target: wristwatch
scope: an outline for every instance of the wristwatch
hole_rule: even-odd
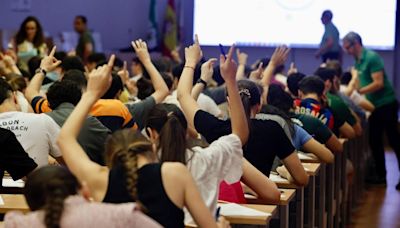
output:
[[[45,77],[47,73],[45,69],[44,71],[44,69],[40,67],[36,69],[35,74],[42,73]]]
[[[207,82],[200,78],[199,78],[196,83],[200,83],[204,85],[205,89],[207,86]]]

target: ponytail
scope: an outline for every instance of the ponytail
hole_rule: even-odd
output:
[[[150,112],[147,120],[146,127],[153,129],[157,131],[159,135],[158,149],[161,150],[160,161],[162,162],[171,161],[176,162],[180,162],[186,165],[187,161],[186,155],[187,143],[186,138],[187,122],[182,112],[176,105],[170,104],[157,104]]]
[[[60,226],[60,220],[63,212],[64,206],[64,201],[69,195],[68,190],[64,189],[62,181],[58,180],[50,180],[47,187],[47,199],[46,204],[44,208],[45,212],[45,215],[44,222],[47,228],[59,228]]]

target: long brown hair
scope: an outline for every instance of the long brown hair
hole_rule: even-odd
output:
[[[45,40],[41,24],[37,18],[32,16],[28,16],[22,23],[19,30],[16,35],[16,41],[17,45],[23,43],[24,41],[27,37],[26,28],[25,28],[27,23],[31,21],[35,22],[37,28],[35,36],[32,43],[36,48],[43,44],[45,41]]]
[[[169,161],[176,162],[180,162],[186,165],[187,161],[186,156],[187,143],[186,138],[187,122],[184,115],[180,109],[176,105],[170,104],[157,104],[149,113],[146,123],[146,129],[149,128],[154,129],[159,133],[159,138],[158,149],[161,150],[160,161],[163,162]]]
[[[126,175],[127,190],[131,194],[132,199],[137,200],[137,190],[136,186],[138,178],[137,169],[138,171],[138,156],[139,154],[143,155],[147,157],[151,160],[154,160],[155,156],[153,151],[151,142],[146,138],[138,131],[133,130],[129,129],[125,129],[114,132],[107,142],[106,147],[106,162],[107,166],[111,168],[119,163],[123,165]]]
[[[80,185],[77,179],[67,168],[58,166],[45,166],[38,169],[28,176],[25,186],[24,195],[29,206],[32,211],[43,209],[45,213],[44,222],[47,228],[59,228],[64,206],[64,201],[68,196],[77,194]]]

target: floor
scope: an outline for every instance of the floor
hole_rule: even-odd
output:
[[[371,187],[366,190],[357,208],[353,211],[352,218],[352,223],[347,227],[352,228],[372,228],[376,227],[383,228],[400,228],[400,191],[395,190],[395,185],[399,182],[400,174],[398,168],[396,156],[393,152],[386,152],[387,183],[387,187]]]

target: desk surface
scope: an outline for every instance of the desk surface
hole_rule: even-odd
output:
[[[248,204],[239,204],[242,206],[254,209],[263,212],[272,214],[269,216],[225,216],[226,219],[232,224],[245,224],[260,225],[264,225],[268,224],[271,219],[275,214],[277,209],[277,206],[272,205],[268,205]]]
[[[308,175],[315,176],[317,175],[320,169],[321,165],[320,163],[302,163],[303,166]]]
[[[279,189],[281,193],[280,202],[279,201],[278,205],[288,205],[290,201],[294,198],[296,190],[294,189]],[[259,200],[257,196],[254,196],[249,194],[245,194],[246,201],[250,204],[263,204],[263,202]]]
[[[19,194],[1,194],[0,196],[3,200],[4,201],[4,205],[0,205],[0,213],[5,213],[12,210],[17,210],[21,211],[26,212],[30,211],[28,206],[23,195]]]
[[[299,153],[298,155],[301,162],[312,163],[321,163],[321,162],[314,154],[310,153]]]

